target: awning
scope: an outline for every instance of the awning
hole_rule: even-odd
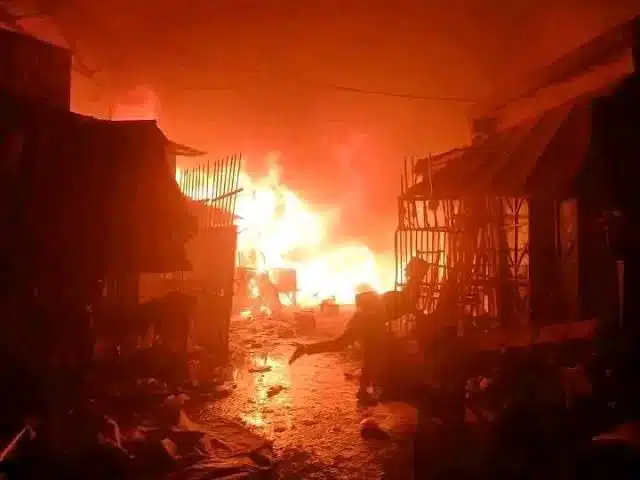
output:
[[[169,151],[172,154],[176,156],[193,157],[203,156],[207,153],[194,148],[177,143],[170,140],[167,140]]]
[[[424,181],[412,188],[408,195],[422,195],[434,198],[459,198],[490,195],[495,196],[549,196],[560,198],[571,195],[575,187],[575,181],[583,166],[588,154],[591,143],[592,115],[592,97],[583,97],[550,110],[538,117],[499,132],[482,142],[467,148],[461,153],[451,156],[446,165],[434,171],[430,176],[422,170]]]

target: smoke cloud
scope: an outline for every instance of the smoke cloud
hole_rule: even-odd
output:
[[[157,120],[160,113],[160,102],[158,97],[153,88],[147,85],[140,85],[126,92],[118,99],[111,112],[111,118],[115,120]]]

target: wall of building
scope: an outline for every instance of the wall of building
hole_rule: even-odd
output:
[[[66,109],[70,109],[72,54],[67,50],[39,40],[33,37],[9,30],[0,28],[0,90]]]

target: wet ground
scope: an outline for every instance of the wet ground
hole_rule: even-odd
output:
[[[332,317],[318,318],[315,329],[306,330],[303,336],[290,313],[278,319],[234,319],[231,328],[231,341],[233,373],[237,387],[232,395],[209,406],[203,415],[217,415],[241,422],[273,441],[275,450],[280,459],[279,476],[283,479],[382,479],[411,480],[411,437],[415,422],[415,411],[404,404],[392,404],[367,409],[357,408],[356,399],[358,361],[354,352],[303,357],[292,366],[288,366],[288,359],[294,349],[294,342],[310,342],[336,335],[341,331],[349,314],[343,310],[340,314]],[[363,438],[360,431],[360,422],[367,418],[374,418],[390,435],[389,439],[368,440]]]

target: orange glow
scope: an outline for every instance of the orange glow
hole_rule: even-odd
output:
[[[363,243],[351,243],[343,245],[330,245],[326,239],[332,225],[339,220],[339,209],[318,212],[280,181],[280,168],[275,154],[268,158],[270,167],[267,175],[261,178],[253,178],[244,172],[240,173],[239,183],[242,190],[237,199],[236,211],[239,234],[238,241],[238,265],[267,272],[275,268],[291,268],[297,270],[298,302],[301,306],[314,306],[324,299],[334,296],[338,303],[353,304],[357,286],[367,283],[379,292],[393,287],[393,261],[391,256],[377,256]],[[212,196],[211,181],[209,186],[204,186],[194,199],[202,200]],[[178,168],[177,179],[179,183],[182,173]]]
[[[273,421],[267,421],[268,413],[274,411],[286,412],[281,420],[287,428],[291,428],[291,417],[288,412],[292,404],[292,397],[290,390],[292,385],[290,375],[289,366],[286,360],[282,358],[274,358],[267,354],[266,355],[254,353],[249,360],[251,365],[258,368],[265,367],[269,368],[265,372],[251,374],[253,378],[253,385],[250,406],[240,417],[245,424],[261,430],[273,430]]]

